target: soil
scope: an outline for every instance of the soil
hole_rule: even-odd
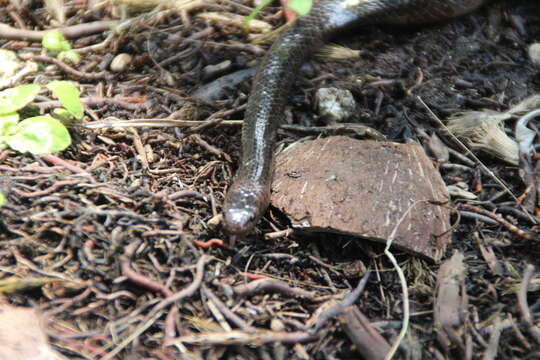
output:
[[[205,103],[189,96],[212,79],[203,78],[204,67],[231,60],[228,74],[255,66],[271,41],[252,46],[241,28],[196,17],[200,12],[209,11],[248,15],[251,3],[243,0],[202,3],[186,12],[167,10],[132,14],[137,20],[114,34],[103,46],[84,53],[75,73],[40,60],[40,70],[19,82],[44,84],[57,78],[76,81],[86,102],[87,123],[149,118],[146,127],[70,127],[73,145],[55,156],[22,155],[6,148],[0,154],[0,187],[8,199],[0,209],[0,282],[14,277],[21,282],[13,291],[1,290],[0,302],[39,309],[47,321],[47,334],[54,349],[68,359],[358,359],[359,354],[346,330],[347,319],[324,322],[316,337],[307,331],[308,319],[317,318],[317,309],[353,289],[369,267],[373,273],[355,305],[391,345],[395,341],[404,320],[402,286],[390,260],[382,254],[383,245],[359,243],[352,238],[321,234],[309,235],[288,231],[287,220],[271,208],[252,235],[233,243],[219,228],[219,211],[239,158],[240,127],[226,121],[241,119],[252,81],[245,81],[219,95],[223,99]],[[540,90],[540,71],[527,56],[528,45],[540,41],[540,4],[526,0],[495,2],[471,15],[443,24],[402,28],[375,26],[340,35],[337,42],[363,51],[360,59],[343,61],[311,60],[302,67],[287,110],[292,123],[320,127],[312,109],[315,90],[328,85],[352,90],[358,105],[356,121],[375,128],[396,142],[418,141],[422,132],[439,134],[449,148],[464,153],[455,142],[447,138],[418,98],[443,120],[459,110],[503,110]],[[540,278],[527,265],[538,265],[539,218],[526,216],[521,206],[475,163],[454,155],[440,170],[447,185],[465,182],[478,201],[453,201],[455,230],[444,259],[458,251],[463,253],[466,276],[462,284],[469,301],[448,345],[438,339],[443,331],[434,326],[437,264],[432,264],[398,251],[394,253],[407,278],[411,325],[397,357],[417,359],[465,358],[540,359],[538,328]],[[0,21],[18,29],[49,29],[51,16],[39,3],[22,3],[20,10],[1,1]],[[119,10],[108,4],[93,8],[86,2],[65,2],[67,26],[115,18]],[[519,169],[479,153],[482,162],[522,200],[530,191],[520,177]],[[22,39],[0,40],[1,48],[38,55],[40,44]],[[102,43],[111,33],[104,31],[72,38],[73,49]],[[110,61],[121,52],[133,57],[125,71],[112,73],[109,68]],[[267,8],[257,17],[275,27],[283,23],[278,7]],[[170,119],[205,121],[191,126],[163,126]],[[279,142],[286,144],[299,140],[299,136],[283,129]],[[37,99],[38,107],[45,110],[49,95],[44,93]],[[274,278],[261,289],[245,285]],[[532,213],[539,209],[533,199]]]

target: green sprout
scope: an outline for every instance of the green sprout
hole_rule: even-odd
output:
[[[61,60],[66,60],[74,64],[78,63],[80,60],[80,56],[72,49],[70,44],[61,32],[57,30],[53,30],[45,33],[42,40],[42,46],[50,52],[54,56]]]
[[[307,14],[310,10],[312,6],[312,0],[291,0],[287,5],[287,7],[293,9],[299,16],[303,16]]]
[[[29,84],[15,87],[0,92],[0,146],[7,146],[22,153],[29,152],[35,154],[43,154],[61,151],[68,147],[71,142],[70,135],[63,123],[51,115],[44,115],[27,118],[21,121],[18,111],[32,102],[41,89],[40,85]],[[82,119],[84,111],[79,95],[79,91],[75,85],[67,81],[53,81],[46,86],[60,102],[65,107],[60,109],[64,119],[73,120],[78,120]]]

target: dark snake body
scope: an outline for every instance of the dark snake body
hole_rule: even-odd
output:
[[[319,47],[337,32],[354,26],[378,23],[407,24],[416,24],[434,22],[459,16],[474,10],[488,0],[321,0],[316,3],[308,14],[298,19],[295,25],[287,31],[274,44],[260,65],[249,100],[244,120],[242,136],[242,156],[238,172],[226,196],[224,208],[224,228],[230,235],[245,235],[250,232],[268,206],[273,172],[273,155],[276,132],[284,117],[284,110],[291,86],[301,65],[315,49]]]

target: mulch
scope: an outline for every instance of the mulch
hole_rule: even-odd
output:
[[[253,45],[241,28],[197,17],[203,11],[249,14],[251,2],[195,2],[187,11],[165,10],[133,14],[128,26],[120,26],[117,32],[86,30],[71,37],[73,48],[86,48],[79,66],[64,66],[42,54],[39,43],[29,38],[0,39],[0,46],[38,61],[41,70],[24,78],[23,83],[46,83],[57,78],[79,83],[89,122],[114,123],[132,119],[145,119],[143,126],[70,127],[74,144],[60,154],[45,156],[22,155],[8,149],[0,151],[0,188],[8,198],[0,213],[0,281],[15,277],[23,283],[16,291],[0,294],[0,302],[23,307],[37,307],[47,321],[44,328],[54,349],[70,359],[355,359],[359,353],[347,319],[364,318],[391,345],[403,326],[403,289],[391,261],[383,254],[384,244],[369,244],[334,234],[304,234],[290,231],[286,219],[275,209],[270,209],[253,234],[232,244],[218,224],[225,191],[235,172],[239,155],[240,127],[234,120],[241,120],[252,81],[247,80],[219,94],[220,100],[204,101],[189,96],[214,78],[203,78],[203,68],[230,60],[229,74],[255,66],[271,41]],[[312,114],[314,90],[326,85],[351,89],[359,105],[356,121],[371,126],[397,142],[416,141],[422,132],[440,134],[448,148],[462,152],[433,121],[419,98],[442,120],[457,111],[486,109],[502,111],[540,90],[540,72],[527,57],[527,46],[540,39],[539,4],[527,0],[498,2],[471,15],[444,24],[401,28],[376,25],[339,36],[338,42],[363,51],[360,59],[344,61],[312,60],[303,66],[293,90],[287,113],[292,122],[305,126],[321,126]],[[397,357],[415,359],[473,358],[531,359],[540,357],[538,326],[540,277],[530,265],[538,266],[538,216],[529,217],[515,200],[475,162],[452,154],[448,163],[438,165],[446,184],[465,183],[478,200],[453,202],[455,229],[444,259],[461,252],[466,275],[460,285],[468,297],[463,317],[445,346],[434,323],[437,265],[399,251],[394,253],[406,276],[410,306],[410,326]],[[39,2],[20,9],[1,1],[0,21],[17,29],[48,29],[51,18]],[[84,1],[65,2],[67,26],[118,19],[118,10],[109,5],[91,7]],[[482,161],[521,200],[529,191],[521,179],[519,168],[478,153]],[[338,316],[317,323],[320,314],[353,290],[369,268],[372,273],[360,296]],[[128,52],[133,58],[123,72],[111,72],[108,68],[115,55]],[[283,23],[278,8],[269,7],[258,18],[276,27]],[[280,144],[290,144],[302,136],[285,129],[280,131]],[[53,100],[41,95],[36,106],[44,112]],[[178,126],[165,126],[170,119],[179,121]],[[29,281],[42,278],[56,281]]]

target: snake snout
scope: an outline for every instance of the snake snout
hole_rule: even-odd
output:
[[[253,212],[246,209],[230,208],[224,214],[224,227],[226,232],[231,235],[247,235],[252,229],[255,225],[258,218],[257,214]]]
[[[247,235],[254,227],[268,205],[269,194],[269,188],[268,190],[260,186],[241,183],[235,183],[228,192],[225,201],[223,213],[224,213],[224,228],[227,233],[231,235]]]

